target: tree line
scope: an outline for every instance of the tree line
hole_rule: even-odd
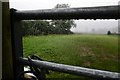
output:
[[[40,35],[43,34],[41,35],[54,34],[70,34],[74,33],[70,30],[72,27],[76,27],[76,25],[74,21],[72,20],[26,20],[22,21],[22,26],[23,24],[22,29],[23,35]],[[52,9],[59,8],[68,8],[71,7],[67,4],[58,4]]]

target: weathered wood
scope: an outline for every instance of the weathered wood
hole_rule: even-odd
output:
[[[13,80],[14,75],[13,74],[13,70],[14,72],[13,67],[13,61],[12,48],[11,39],[11,35],[10,20],[10,13],[9,6],[9,2],[2,2],[2,80]]]
[[[11,15],[11,27],[12,41],[12,46],[13,58],[13,62],[14,72],[15,80],[16,80],[17,75],[21,72],[23,71],[23,65],[20,65],[17,61],[16,59],[20,58],[18,57],[23,57],[23,52],[22,39],[22,25],[20,20],[16,20],[14,16],[14,10],[12,10],[10,11]]]
[[[57,9],[53,9],[39,10],[35,10],[19,11],[15,11],[15,12],[14,16],[15,15],[17,19],[23,20],[36,19],[120,19],[120,12],[118,15],[118,11],[120,11],[119,7],[118,9],[119,6],[117,5],[115,6],[108,6],[92,7],[76,8]]]
[[[106,71],[93,69],[86,68],[73,66],[63,64],[59,64],[45,61],[32,60],[34,64],[34,66],[38,67],[39,68],[44,67],[45,69],[49,69],[50,70],[62,72],[76,75],[83,76],[93,77],[97,78],[108,79],[118,79],[118,75],[120,75],[119,73]],[[18,59],[21,64],[26,65],[30,65],[30,64],[26,58],[20,58]]]
[[[2,17],[0,17],[0,80],[2,79]],[[0,0],[0,16],[2,16],[2,2]]]

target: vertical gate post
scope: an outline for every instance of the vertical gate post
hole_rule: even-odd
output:
[[[2,80],[13,80],[14,77],[13,72],[13,61],[12,48],[11,39],[11,35],[10,20],[10,15],[9,6],[9,2],[2,2]]]
[[[22,42],[22,26],[21,21],[15,18],[14,15],[15,9],[11,9],[10,11],[11,15],[11,24],[12,38],[12,44],[13,58],[13,64],[14,70],[15,80],[16,80],[16,78],[21,71],[23,71],[23,67],[24,68],[22,64],[21,66],[18,62],[18,59],[21,57],[23,57],[23,53]]]
[[[2,79],[2,2],[0,0],[0,80]]]

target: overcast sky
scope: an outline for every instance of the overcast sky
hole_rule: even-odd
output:
[[[10,2],[10,8],[14,8],[20,10],[29,10],[44,9],[49,9],[53,8],[56,4],[63,4],[61,3],[69,4],[71,8],[72,7],[86,7],[97,6],[101,6],[114,5],[118,5],[119,0],[9,0]],[[111,27],[117,27],[118,25],[118,21],[116,20],[95,20],[97,21],[91,20],[79,20],[75,21],[77,25],[77,27],[73,29],[72,30],[72,31],[77,32],[82,32],[91,31],[93,29],[97,30],[98,29],[103,29],[101,28],[109,29]]]

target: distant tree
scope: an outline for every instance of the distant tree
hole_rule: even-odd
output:
[[[70,8],[69,4],[58,4],[53,8]]]
[[[94,35],[95,33],[95,29],[94,28],[91,30]]]
[[[44,35],[48,34],[49,30],[49,22],[48,21],[34,20],[31,21],[29,20],[25,21],[23,21],[22,24],[23,24],[22,29],[23,35],[37,35],[44,34]]]
[[[53,20],[52,19],[51,24],[54,28],[54,31],[53,32],[57,34],[68,34],[72,33],[70,29],[72,28],[70,27],[76,27],[76,25],[74,21],[72,20]],[[58,4],[53,8],[57,9],[55,8],[69,8],[71,7],[67,4]]]
[[[120,23],[118,26],[118,35],[120,35]],[[120,1],[119,2],[120,4]]]
[[[111,35],[111,31],[109,31],[108,30],[107,35]]]
[[[40,20],[36,20],[38,21],[35,21],[35,28],[37,28],[39,30],[40,34],[46,35],[47,33],[48,35],[49,29],[49,22],[44,20],[45,21]]]
[[[22,21],[22,31],[23,35],[33,35],[35,30],[35,28],[33,26],[34,22],[33,21],[25,20],[27,21]]]

